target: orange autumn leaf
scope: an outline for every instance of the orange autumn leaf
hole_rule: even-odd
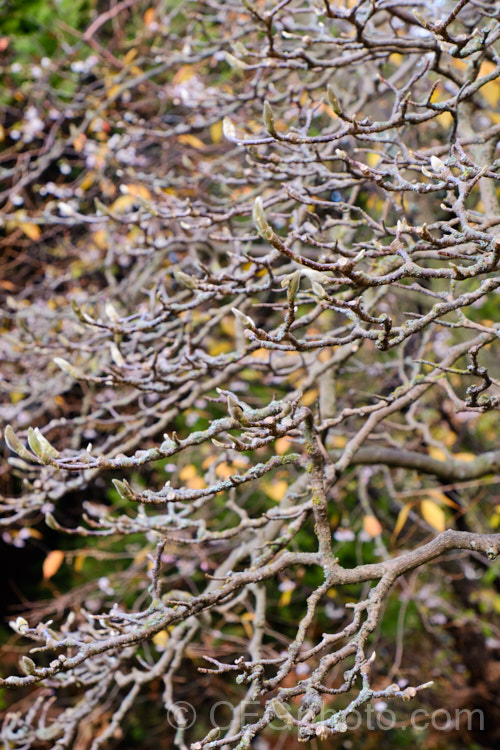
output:
[[[154,8],[150,8],[144,13],[144,17],[143,17],[145,25],[149,26],[149,25],[153,23],[155,19],[155,10]]]
[[[146,200],[151,200],[151,194],[149,190],[145,186],[141,184],[133,184],[129,183],[125,185],[127,190],[127,194],[131,196],[139,196]]]
[[[382,527],[380,523],[376,517],[372,515],[365,515],[363,518],[363,530],[372,538],[379,536],[382,532]]]
[[[232,475],[233,471],[230,465],[225,462],[221,462],[223,463],[218,464],[215,470],[217,477],[224,479],[226,479]]]
[[[191,479],[187,480],[186,484],[187,488],[197,490],[203,489],[207,486],[203,478],[203,477],[197,475]]]
[[[285,437],[281,437],[276,440],[275,447],[276,451],[278,455],[282,455],[291,448],[292,442],[289,438]]]
[[[19,226],[27,237],[32,240],[35,241],[39,239],[41,235],[40,227],[36,224],[31,223],[27,222],[22,222]]]
[[[196,476],[197,472],[196,468],[193,464],[189,464],[184,466],[179,473],[179,479],[182,481],[186,481]]]
[[[47,580],[56,574],[62,563],[64,559],[64,552],[61,550],[51,550],[47,555],[43,563],[43,578]]]
[[[195,75],[195,71],[193,66],[185,64],[181,66],[177,71],[173,79],[173,84],[176,85],[183,83],[189,80]]]
[[[288,488],[288,483],[284,480],[279,480],[265,485],[264,490],[269,497],[276,502],[279,502],[284,496]]]

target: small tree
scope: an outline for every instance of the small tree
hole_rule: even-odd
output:
[[[9,711],[1,733],[6,747],[104,747],[118,742],[141,695],[156,694],[177,730],[173,744],[180,748],[245,748],[277,718],[304,741],[345,732],[352,712],[377,698],[410,700],[430,684],[425,673],[411,684],[393,681],[401,665],[402,640],[394,657],[377,658],[374,649],[385,606],[399,586],[415,599],[419,585],[410,574],[433,564],[442,594],[451,565],[458,580],[470,562],[488,569],[500,550],[500,536],[488,530],[495,500],[486,478],[500,470],[500,450],[496,449],[500,390],[491,365],[498,361],[499,205],[497,196],[500,74],[498,8],[487,0],[408,4],[378,0],[246,0],[201,2],[119,3],[92,19],[77,39],[62,25],[66,53],[31,62],[12,56],[6,69],[11,88],[21,87],[6,109],[3,161],[6,180],[7,298],[1,345],[8,402],[2,408],[13,490],[2,502],[4,538],[27,537],[41,520],[71,541],[45,558],[45,577],[50,579],[65,557],[93,570],[84,586],[72,585],[53,615],[25,615],[10,624],[32,646],[1,686],[31,689],[23,711]],[[209,711],[223,695],[233,707],[222,730]],[[205,700],[178,680],[197,671]],[[181,699],[202,712],[193,728]],[[288,618],[277,633],[277,606]]]

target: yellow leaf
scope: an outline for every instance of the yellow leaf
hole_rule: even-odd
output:
[[[424,519],[430,526],[439,532],[443,532],[446,527],[446,518],[443,510],[434,501],[427,499],[421,500],[421,512]]]
[[[398,515],[394,529],[393,534],[393,540],[396,539],[402,530],[408,518],[410,510],[413,504],[414,503],[408,503],[402,507]]]
[[[21,222],[19,225],[22,230],[26,236],[30,238],[31,240],[36,241],[41,237],[41,231],[39,225],[26,222]]]
[[[185,481],[191,479],[197,475],[197,469],[192,463],[183,467],[179,473],[179,477],[181,481]]]
[[[448,129],[452,125],[453,121],[453,117],[450,112],[446,111],[447,112],[443,112],[434,118],[434,121],[438,123],[442,129]]]
[[[318,396],[318,389],[310,389],[304,393],[301,401],[304,406],[309,406],[313,404],[317,400]]]
[[[210,134],[212,142],[216,144],[220,143],[223,135],[222,120],[218,121],[210,126]]]
[[[227,341],[214,341],[208,348],[208,353],[212,356],[216,356],[231,351],[232,347],[231,342]]]
[[[466,462],[469,462],[475,460],[476,456],[472,453],[468,452],[459,452],[454,454],[453,455],[454,459]]]
[[[160,650],[164,650],[169,639],[169,633],[165,630],[161,630],[152,637],[153,642]]]
[[[432,489],[428,491],[429,496],[433,499],[438,503],[447,505],[452,508],[460,508],[460,505],[449,498],[449,497],[439,490]]]
[[[140,565],[147,559],[149,552],[148,548],[147,547],[143,547],[142,549],[138,551],[133,560],[134,565]]]
[[[11,403],[15,404],[24,399],[26,395],[25,393],[14,391],[10,393],[10,399]]]
[[[378,163],[382,157],[381,158],[381,154],[374,152],[369,152],[366,156],[366,160],[368,165],[371,167],[375,167]]]
[[[128,194],[123,194],[118,197],[110,206],[110,210],[118,214],[123,214],[137,202],[135,196]]]
[[[112,100],[116,98],[116,97],[120,95],[122,87],[121,84],[115,84],[108,90],[106,96],[107,100]]]
[[[86,556],[82,554],[78,554],[74,559],[73,567],[75,572],[81,572],[86,558]]]
[[[43,563],[43,576],[46,580],[52,577],[57,572],[61,565],[64,559],[64,552],[60,550],[53,550],[48,553]]]
[[[493,529],[497,529],[500,525],[500,515],[499,513],[495,513],[491,516],[490,520],[490,524]]]
[[[500,84],[497,78],[483,85],[479,90],[481,94],[487,101],[492,108],[496,108],[500,97]],[[481,66],[479,72],[478,80],[488,75],[494,71],[495,67],[494,63],[489,61],[484,61]]]
[[[280,607],[284,607],[291,603],[290,602],[292,597],[293,590],[289,589],[283,591],[281,594],[279,601],[279,605]]]
[[[445,90],[442,85],[437,85],[434,89],[431,96],[430,101],[432,103],[437,103],[442,101],[446,98],[446,94]]]
[[[96,176],[94,172],[88,172],[82,180],[79,185],[79,187],[82,191],[86,191],[87,190],[94,184]]]
[[[276,502],[279,502],[284,496],[288,488],[288,483],[284,480],[280,480],[270,483],[266,483],[264,486],[264,490],[268,496]]]
[[[125,55],[123,59],[123,64],[126,65],[134,60],[137,55],[137,48],[131,48]]]
[[[334,435],[331,440],[331,443],[333,447],[338,449],[341,448],[345,447],[347,443],[347,438],[344,436],[338,435]]]
[[[265,348],[261,347],[252,352],[251,356],[254,358],[267,360],[269,356],[269,351]]]
[[[450,430],[445,433],[443,440],[444,443],[447,448],[451,448],[456,441],[457,439],[457,434]]]
[[[389,57],[389,61],[397,66],[401,64],[403,60],[403,56],[399,53],[392,53]]]
[[[235,333],[235,319],[233,315],[227,316],[222,319],[220,323],[220,326],[223,333],[230,337],[234,337]]]
[[[363,518],[363,530],[372,538],[379,536],[382,532],[382,527],[380,523],[376,517],[372,515],[365,515]]]
[[[196,136],[192,134],[182,134],[177,137],[178,142],[184,145],[189,145],[199,150],[205,150],[206,146],[201,139]]]
[[[96,231],[97,232],[92,233],[92,239],[96,246],[101,250],[107,249],[109,240],[107,231],[105,229],[101,229]]]
[[[251,640],[253,633],[253,629],[250,621],[242,616],[240,619],[243,627],[245,631],[246,637]]]
[[[445,453],[442,449],[432,445],[430,445],[427,449],[429,456],[436,460],[441,461],[446,461],[447,457]]]

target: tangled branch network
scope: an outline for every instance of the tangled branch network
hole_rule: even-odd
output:
[[[28,256],[37,242],[47,259],[9,293],[0,342],[6,400],[1,410],[13,494],[1,498],[3,536],[39,527],[65,541],[67,564],[79,555],[116,562],[115,572],[70,590],[48,613],[35,609],[11,620],[27,652],[0,684],[26,697],[4,717],[1,735],[5,747],[113,747],[143,696],[154,695],[176,718],[175,747],[246,749],[277,717],[304,742],[346,732],[350,713],[376,698],[413,700],[430,682],[402,687],[378,660],[374,646],[391,591],[446,553],[490,567],[500,550],[500,537],[477,510],[451,501],[441,490],[486,481],[500,472],[500,451],[484,434],[498,429],[499,262],[500,251],[498,78],[500,74],[498,6],[485,0],[451,2],[203,0],[181,4],[157,2],[145,15],[141,3],[122,3],[94,19],[80,39],[30,82],[3,153],[5,215],[11,246]],[[226,727],[210,727],[206,705],[218,698],[206,688],[204,717],[192,728],[180,707],[185,674],[220,687],[232,706]],[[276,631],[276,610],[300,590],[295,619]],[[350,596],[337,620],[324,619],[330,596]],[[345,555],[348,534],[365,534],[364,553]],[[258,702],[258,716],[246,722],[246,706]],[[112,23],[117,35],[112,45],[103,40]],[[63,165],[51,182],[46,172]]]

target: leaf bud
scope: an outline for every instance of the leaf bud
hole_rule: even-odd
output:
[[[35,662],[29,657],[22,655],[19,661],[19,666],[22,672],[27,676],[35,674],[36,668]]]
[[[244,70],[248,69],[248,65],[237,57],[226,50],[224,54],[226,62],[230,65],[230,67],[236,70]]]
[[[243,410],[234,397],[228,394],[227,399],[227,406],[230,417],[240,423],[241,418],[243,415]]]
[[[26,619],[22,617],[17,617],[15,621],[10,621],[9,624],[12,629],[19,634],[23,634],[29,629],[29,625]]]
[[[432,155],[430,160],[431,162],[431,166],[435,173],[436,172],[440,172],[445,171],[446,167],[443,161],[438,157],[434,155]]]
[[[129,501],[135,501],[135,496],[130,486],[126,480],[111,479],[115,488],[122,499]]]
[[[249,328],[254,329],[256,328],[255,324],[251,318],[236,308],[232,307],[231,310],[233,314],[243,327],[244,328]]]
[[[327,90],[328,101],[333,111],[337,115],[342,115],[342,109],[338,99],[334,92],[333,87],[328,83]]]
[[[293,723],[293,717],[289,712],[285,705],[278,700],[275,699],[271,701],[271,706],[277,718],[281,719],[284,722],[289,725]]]
[[[229,117],[224,117],[222,123],[224,137],[228,140],[233,141],[237,140],[236,129],[233,123]]]
[[[315,281],[311,281],[311,287],[313,292],[317,297],[321,298],[325,298],[327,295],[325,290],[323,286],[319,283]]]
[[[276,135],[276,130],[273,112],[271,106],[267,100],[265,100],[264,103],[263,117],[265,126],[267,131],[272,135]]]
[[[56,365],[67,374],[76,379],[78,379],[78,374],[75,368],[68,362],[64,359],[56,356],[53,360]]]
[[[176,268],[173,272],[174,277],[179,284],[191,290],[196,290],[196,285],[195,280],[190,276],[179,269]]]
[[[254,223],[260,235],[264,237],[268,234],[271,228],[266,218],[263,207],[262,200],[259,196],[255,200],[252,214]]]
[[[299,289],[301,275],[301,271],[299,269],[290,276],[288,283],[287,296],[289,303],[293,303]]]
[[[38,428],[32,429],[31,426],[28,430],[28,442],[33,452],[41,458],[45,455],[55,459],[59,456],[59,453],[43,435]]]
[[[11,425],[7,425],[5,429],[4,437],[7,445],[9,449],[26,460],[33,460],[33,456],[25,447],[14,431]]]

